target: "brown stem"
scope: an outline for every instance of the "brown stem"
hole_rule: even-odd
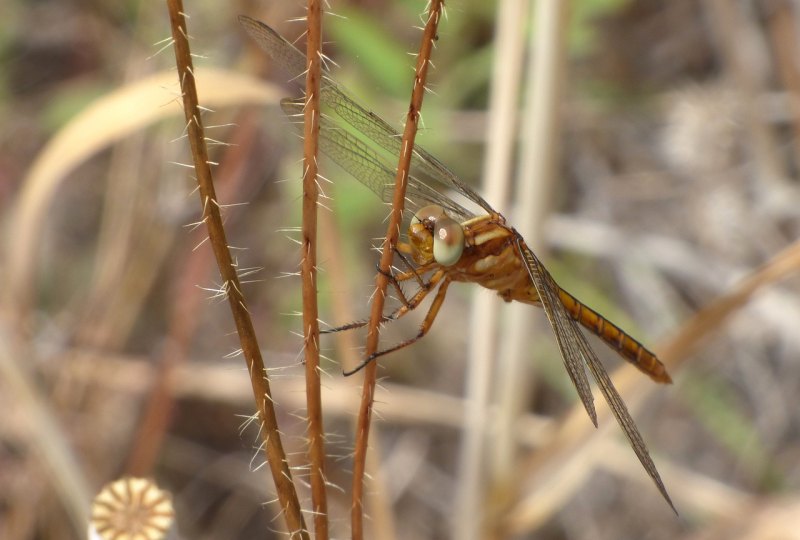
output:
[[[302,245],[303,255],[301,272],[302,280],[305,369],[308,432],[309,436],[308,458],[310,463],[310,475],[315,533],[318,540],[328,540],[328,525],[325,468],[325,453],[323,433],[319,361],[319,332],[316,277],[318,177],[317,163],[320,105],[321,51],[321,3],[317,0],[308,0],[307,41],[306,103],[304,113],[304,142],[302,232]]]
[[[212,267],[211,252],[195,249],[181,262],[176,264],[176,275],[182,276],[175,291],[171,293],[169,327],[164,349],[157,360],[154,381],[136,429],[136,435],[132,437],[125,468],[125,474],[136,476],[151,476],[153,469],[172,420],[172,414],[175,408],[174,379],[178,370],[186,364],[192,339],[197,329],[202,297],[194,293],[198,282],[207,281]],[[238,115],[235,138],[225,151],[217,178],[223,180],[219,183],[222,187],[221,200],[235,199],[242,189],[244,177],[242,163],[253,150],[256,141],[257,115],[251,110],[243,110]],[[202,240],[203,231],[198,230],[190,243],[196,245]]]
[[[399,239],[409,168],[423,100],[430,58],[443,6],[443,0],[430,0],[427,22],[423,34],[417,61],[411,99],[403,133],[391,212],[378,273],[376,277],[376,290],[373,299],[365,353],[367,357],[377,352],[379,337],[379,324],[382,319],[386,290],[395,247]],[[352,538],[358,540],[363,539],[363,488],[372,406],[376,381],[377,363],[372,361],[364,370],[364,379],[356,431],[353,477],[351,518]]]
[[[181,0],[167,0],[177,65],[189,140],[203,209],[203,220],[206,224],[211,244],[224,285],[242,347],[243,354],[248,368],[260,422],[266,457],[271,470],[277,494],[291,538],[309,539],[288,463],[283,449],[265,367],[261,356],[252,322],[249,315],[226,239],[208,160],[208,154],[200,114],[188,40],[188,34]]]

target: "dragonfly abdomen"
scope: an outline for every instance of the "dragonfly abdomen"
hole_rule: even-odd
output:
[[[595,311],[582,303],[565,290],[559,287],[559,298],[572,318],[598,337],[632,364],[657,382],[668,383],[672,382],[662,362],[648,349],[617,326]]]

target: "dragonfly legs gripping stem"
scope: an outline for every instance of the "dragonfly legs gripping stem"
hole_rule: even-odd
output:
[[[423,298],[441,281],[438,291],[422,323],[418,332],[415,336],[386,349],[372,354],[366,358],[358,365],[354,369],[344,372],[345,377],[354,374],[379,357],[384,355],[401,349],[411,345],[426,335],[430,329],[445,299],[447,290],[451,281],[446,276],[444,270],[438,270],[431,278],[428,283],[428,287],[419,291],[410,301],[415,308]],[[399,308],[395,312],[398,318],[414,308],[408,308],[404,305]]]
[[[389,348],[372,354],[351,370],[344,372],[345,377],[355,373],[380,356],[409,346],[424,336],[430,329],[444,300],[450,280],[446,278],[446,273],[440,268],[426,281],[423,276],[437,267],[433,264],[415,267],[408,259],[404,252],[404,246],[400,245],[394,250],[409,270],[396,274],[392,271],[384,272],[378,267],[378,273],[385,275],[396,291],[402,305],[389,314],[382,317],[380,321],[381,324],[398,319],[418,307],[431,291],[441,283],[439,290],[421,325],[418,334]],[[345,325],[321,331],[320,334],[326,334],[366,327],[368,320],[349,323]],[[401,283],[413,279],[417,281],[419,289],[412,297],[408,298],[402,289]]]
[[[409,270],[397,276],[390,270],[388,274],[384,273],[378,264],[377,267],[378,272],[387,275],[393,285],[396,289],[402,302],[406,303],[405,295],[399,285],[399,282],[407,280],[411,277],[415,278],[418,284],[421,289],[425,288],[430,286],[424,280],[422,275],[429,271],[422,267],[416,268],[408,259],[406,253],[410,251],[410,247],[406,243],[401,243],[394,247],[395,253],[402,261]]]
[[[396,320],[417,307],[441,278],[434,282],[432,278],[429,282],[424,282],[419,291],[408,300],[402,292],[401,297],[402,305],[389,314],[383,316],[379,322],[382,324],[388,322]],[[337,327],[321,330],[319,334],[330,334],[355,329],[362,328],[368,325],[368,320],[356,321]],[[404,273],[399,276],[392,276],[390,279],[401,281],[404,279],[409,279],[413,276],[404,277],[408,274]]]
[[[433,280],[425,281],[422,276],[433,268],[426,266],[415,267],[399,249],[395,248],[395,252],[401,259],[409,270],[398,274],[391,271],[385,272],[376,264],[376,271],[386,277],[395,289],[400,301],[403,305],[388,315],[384,315],[379,322],[381,324],[398,319],[406,313],[416,308],[438,281],[434,282]],[[319,334],[328,334],[366,327],[368,320],[353,322],[337,327],[322,330]],[[399,283],[412,279],[416,280],[419,286],[419,291],[409,300]]]

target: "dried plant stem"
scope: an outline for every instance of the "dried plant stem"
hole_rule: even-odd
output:
[[[391,211],[378,273],[376,279],[376,290],[373,298],[365,353],[368,357],[377,351],[379,339],[379,323],[383,314],[385,294],[388,283],[387,276],[391,268],[395,247],[399,239],[403,213],[408,174],[424,96],[428,69],[431,55],[443,6],[443,0],[431,0],[417,60],[410,104],[402,137],[401,151],[395,181],[395,187]],[[362,395],[356,430],[356,440],[354,460],[351,516],[352,538],[363,539],[363,487],[370,425],[377,370],[376,362],[372,362],[365,368]]]
[[[171,295],[168,337],[156,365],[157,373],[145,404],[129,450],[125,471],[127,475],[143,477],[151,475],[170,425],[175,407],[175,383],[178,370],[186,364],[192,339],[197,330],[202,297],[195,294],[196,283],[207,281],[213,264],[212,260],[213,254],[205,250],[194,250],[181,262],[177,263],[182,280],[176,285],[177,289]],[[236,199],[243,185],[242,162],[253,150],[256,140],[255,133],[258,124],[252,111],[243,110],[238,116],[235,138],[226,150],[217,177],[228,180],[221,183],[222,189],[220,199],[225,200]],[[197,230],[192,245],[199,244],[205,231]]]
[[[31,456],[35,456],[36,466],[44,468],[49,489],[57,496],[72,525],[75,539],[86,533],[89,504],[92,494],[84,464],[79,460],[69,442],[70,438],[45,396],[41,391],[40,384],[28,369],[31,352],[8,328],[7,324],[0,326],[0,379],[7,399],[13,400],[17,417],[22,419],[29,430],[26,443]]]
[[[210,241],[224,285],[242,347],[242,351],[247,365],[257,408],[266,457],[271,470],[278,497],[291,538],[309,539],[288,463],[283,449],[265,369],[254,331],[226,239],[209,165],[208,155],[200,113],[188,40],[188,33],[181,0],[167,0],[178,72],[188,133],[203,210],[203,220],[206,224]]]
[[[517,183],[514,212],[516,226],[534,250],[542,251],[543,225],[552,204],[551,195],[555,181],[559,150],[559,125],[566,38],[571,1],[567,0],[540,0],[530,12],[531,22],[535,29],[530,45],[528,58],[525,105],[521,121],[522,148]],[[526,352],[530,348],[528,306],[515,303],[507,307],[508,320],[501,331],[495,388],[497,409],[493,433],[497,437],[490,456],[492,486],[489,507],[493,509],[488,526],[503,528],[502,518],[510,501],[506,496],[515,490],[511,487],[518,479],[518,447],[514,439],[517,423],[532,395],[535,383]]]
[[[316,0],[309,0],[307,10],[307,45],[306,100],[304,112],[304,143],[302,225],[302,265],[301,269],[303,306],[304,347],[308,435],[308,452],[315,534],[318,540],[328,540],[327,498],[326,494],[324,433],[321,400],[319,360],[319,333],[316,268],[317,260],[317,234],[318,170],[317,165],[320,104],[321,50],[321,3]]]
[[[486,457],[494,445],[487,437],[493,380],[499,322],[510,306],[503,306],[493,297],[477,290],[473,294],[467,377],[465,386],[466,404],[464,415],[455,510],[452,520],[452,538],[468,540],[485,537],[484,512],[493,507],[486,504],[485,483],[492,473],[486,474]],[[525,0],[502,0],[498,2],[495,32],[495,46],[489,103],[486,152],[483,174],[484,192],[487,200],[506,203],[508,198],[516,136],[523,51],[528,4]]]
[[[680,365],[687,361],[693,349],[706,337],[722,327],[729,317],[746,305],[757,291],[800,271],[800,242],[795,242],[785,248],[774,256],[766,263],[744,278],[726,294],[712,302],[689,319],[667,343],[658,347],[659,355],[672,372],[677,372]]]

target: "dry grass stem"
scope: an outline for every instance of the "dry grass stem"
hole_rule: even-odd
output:
[[[537,3],[530,14],[535,29],[528,53],[525,105],[520,126],[523,151],[520,155],[513,211],[515,225],[535,251],[542,248],[543,226],[551,205],[551,193],[557,178],[555,172],[559,158],[561,96],[568,17],[570,3],[557,0],[545,0]],[[526,352],[531,347],[529,307],[520,303],[508,307],[508,316],[499,341],[505,345],[500,349],[496,392],[499,412],[496,432],[497,440],[493,454],[493,521],[488,527],[502,529],[503,507],[511,502],[505,496],[517,478],[516,468],[518,453],[513,434],[516,427],[516,421],[532,398],[535,383]]]
[[[0,449],[0,538],[85,537],[92,495],[123,473],[152,477],[172,492],[182,536],[233,539],[308,537],[432,540],[442,538],[687,538],[709,540],[796,538],[800,501],[800,410],[794,405],[800,390],[800,99],[800,3],[787,0],[748,1],[590,2],[502,0],[490,7],[456,6],[439,29],[438,73],[428,79],[416,155],[411,160],[403,219],[428,202],[451,200],[464,208],[462,224],[481,213],[457,187],[484,184],[481,192],[537,250],[557,283],[663,358],[675,385],[655,386],[599,341],[586,335],[636,421],[679,511],[678,519],[659,497],[603,403],[596,403],[600,429],[594,429],[563,370],[557,339],[543,331],[550,320],[537,306],[516,307],[478,284],[454,283],[439,297],[427,271],[395,254],[386,297],[376,287],[374,240],[410,253],[417,236],[388,223],[403,135],[399,125],[409,108],[409,51],[418,49],[429,8],[420,3],[413,30],[398,3],[381,0],[353,5],[277,2],[248,7],[276,29],[239,15],[242,5],[190,5],[192,67],[179,3],[173,1],[174,39],[162,3],[134,2],[135,9],[107,9],[103,2],[8,2],[14,30],[0,44],[4,60],[0,185],[5,196],[0,338]],[[538,195],[539,210],[524,210],[509,187],[556,178],[551,194]],[[393,318],[370,332],[383,355],[363,356],[374,297]],[[317,71],[319,14],[323,13],[323,50],[346,67]],[[562,42],[557,18],[530,14],[532,10],[573,7]],[[366,378],[343,376],[378,359]],[[523,334],[529,345],[514,349],[510,340]],[[439,160],[428,168],[422,146]]]
[[[196,293],[196,284],[209,281],[214,266],[213,255],[209,250],[192,250],[178,265],[182,278],[174,291],[165,347],[157,361],[158,374],[152,386],[127,459],[126,474],[140,476],[151,475],[173,419],[173,411],[176,406],[175,385],[178,370],[185,365],[190,356],[192,339],[197,335],[199,320],[194,314],[201,312],[204,299]],[[252,112],[246,108],[239,115],[239,126],[231,145],[226,148],[217,177],[222,180],[219,196],[221,200],[239,200],[244,182],[242,163],[246,156],[252,151],[257,139],[254,135],[258,125]],[[206,233],[202,228],[192,233],[191,245],[197,245]]]
[[[476,290],[473,294],[470,328],[471,339],[468,348],[468,366],[465,390],[468,407],[462,420],[463,432],[460,454],[457,495],[453,523],[454,537],[467,539],[479,535],[480,529],[474,524],[483,520],[482,513],[485,506],[484,465],[491,446],[487,436],[488,418],[495,365],[494,359],[497,342],[497,329],[502,316],[508,311],[493,297]],[[483,173],[484,191],[488,201],[507,201],[508,197],[516,135],[523,48],[525,38],[524,25],[527,3],[520,0],[504,0],[498,3],[498,16],[495,28],[495,47],[488,116],[486,155]]]
[[[395,182],[394,196],[381,259],[379,265],[380,270],[376,278],[376,290],[372,303],[365,354],[368,358],[378,350],[379,338],[379,324],[383,316],[385,294],[388,283],[387,275],[391,269],[395,247],[399,239],[403,213],[408,174],[424,96],[428,69],[443,5],[442,0],[432,0],[429,5],[426,24],[423,33],[414,76],[411,101],[407,112]],[[354,458],[351,519],[352,535],[354,539],[363,539],[363,518],[364,480],[369,434],[377,371],[377,362],[371,362],[364,370],[364,378],[356,430],[356,441]]]
[[[203,211],[203,220],[206,224],[211,243],[240,340],[243,354],[249,373],[260,422],[266,457],[271,470],[279,501],[288,530],[292,538],[309,538],[282,443],[265,368],[253,327],[226,238],[210,169],[208,154],[198,101],[188,40],[188,33],[181,0],[167,0],[177,67],[181,89],[188,134]]]
[[[690,358],[692,352],[704,338],[721,329],[728,318],[747,304],[757,292],[766,287],[800,271],[800,241],[790,245],[744,279],[729,292],[716,300],[690,318],[668,342],[657,348],[665,364],[674,372]]]
[[[37,456],[46,466],[48,483],[61,499],[75,532],[75,536],[85,533],[89,512],[88,502],[91,498],[91,490],[86,475],[80,462],[70,446],[68,434],[63,430],[54,413],[19,359],[23,358],[20,347],[10,347],[15,341],[3,331],[0,337],[0,375],[20,409],[25,412],[25,421],[31,428],[29,444]]]
[[[308,430],[308,452],[315,534],[316,539],[328,540],[328,508],[326,492],[324,434],[320,384],[319,324],[317,298],[317,247],[318,169],[317,164],[320,109],[321,47],[321,25],[322,17],[321,2],[310,0],[307,7],[307,62],[304,117],[304,134],[302,220],[302,263],[301,268],[303,307],[304,350]]]

